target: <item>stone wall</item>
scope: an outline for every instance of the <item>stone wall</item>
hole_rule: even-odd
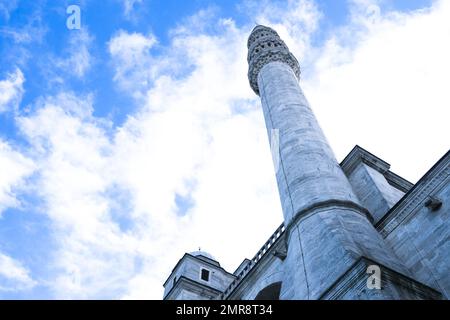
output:
[[[415,186],[390,212],[379,224],[378,228],[387,241],[411,272],[416,279],[440,291],[446,298],[450,298],[450,153],[446,154]],[[427,205],[430,200],[437,201],[437,207],[432,208],[431,203]]]

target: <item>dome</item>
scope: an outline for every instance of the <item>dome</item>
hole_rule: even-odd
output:
[[[196,256],[202,256],[210,259],[216,261],[216,259],[210,254],[204,251],[198,250],[196,251],[190,252],[191,255]]]

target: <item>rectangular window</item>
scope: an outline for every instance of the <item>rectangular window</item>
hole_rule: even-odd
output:
[[[209,281],[209,276],[210,272],[209,271],[205,269],[201,269],[201,279],[205,281]]]

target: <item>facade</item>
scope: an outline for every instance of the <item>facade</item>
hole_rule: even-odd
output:
[[[254,92],[260,96],[269,138],[276,136],[278,149],[276,168],[276,177],[284,218],[283,222],[252,259],[245,259],[233,273],[226,272],[211,255],[200,251],[183,255],[164,284],[164,299],[228,299],[232,300],[287,299],[291,300],[344,299],[448,299],[450,295],[450,243],[449,238],[450,152],[445,155],[414,185],[389,170],[389,164],[357,145],[339,165],[299,85],[300,67],[295,57],[273,29],[263,26],[256,26],[248,38],[249,83]]]

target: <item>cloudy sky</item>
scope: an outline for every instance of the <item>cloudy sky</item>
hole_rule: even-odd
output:
[[[182,254],[201,248],[215,256],[226,269],[232,272],[246,256],[251,258],[282,221],[269,145],[259,101],[247,83],[246,40],[256,22],[274,27],[299,59],[302,70],[301,84],[340,162],[356,143],[390,163],[391,170],[415,183],[449,148],[450,0],[306,0],[272,1],[251,0],[233,1],[118,0],[50,1],[0,0],[0,298],[55,298],[158,299],[162,297],[162,284]],[[77,4],[81,10],[81,29],[67,29],[67,6]]]

